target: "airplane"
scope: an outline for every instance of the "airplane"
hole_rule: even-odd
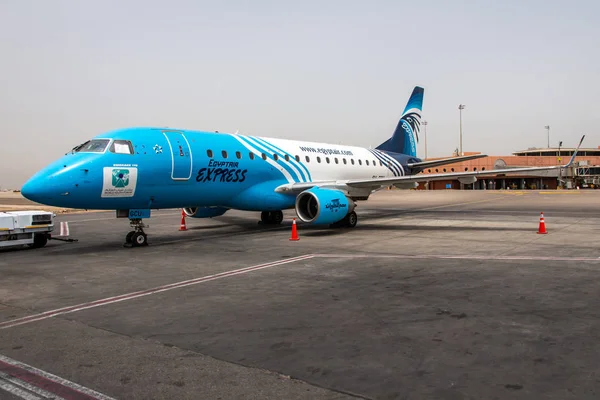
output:
[[[125,237],[126,247],[146,246],[148,242],[144,220],[151,217],[151,210],[181,208],[189,218],[209,218],[221,216],[231,209],[260,212],[263,224],[280,224],[283,220],[282,210],[293,209],[302,222],[339,227],[355,227],[358,219],[355,209],[358,201],[365,201],[375,192],[392,185],[404,189],[416,188],[418,182],[457,179],[464,183],[474,183],[478,176],[497,175],[564,168],[573,164],[577,151],[566,166],[516,168],[441,174],[419,174],[423,169],[487,156],[481,154],[426,161],[418,158],[416,149],[419,138],[424,89],[418,86],[413,91],[392,136],[374,149],[360,147],[262,137],[238,134],[197,131],[156,127],[134,127],[103,133],[78,146],[31,177],[22,187],[22,195],[35,202],[52,206],[81,209],[116,210],[116,218],[129,218],[132,229]]]

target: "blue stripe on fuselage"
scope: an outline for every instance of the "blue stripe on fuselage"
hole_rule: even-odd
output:
[[[288,163],[283,160],[283,155],[279,154],[260,142],[255,140],[251,137],[238,135],[238,138],[245,141],[249,145],[259,149],[267,155],[267,157],[274,161],[277,165],[281,167],[287,171],[295,182],[304,182],[303,177],[301,176],[299,171],[294,168]],[[278,158],[277,160],[274,159],[273,154],[277,154]]]
[[[290,154],[286,152],[280,148],[269,142],[264,139],[257,137],[251,137],[275,150],[280,152],[285,155],[289,156],[291,164],[295,166],[301,171],[306,182],[312,181],[312,178],[310,172],[306,166],[299,161],[296,160],[295,156]]]

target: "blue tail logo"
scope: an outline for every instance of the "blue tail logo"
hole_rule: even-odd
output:
[[[424,88],[416,86],[412,93],[392,137],[376,148],[379,150],[403,154],[416,157],[417,151],[417,144],[420,140],[418,135],[420,131],[422,106],[424,93]]]

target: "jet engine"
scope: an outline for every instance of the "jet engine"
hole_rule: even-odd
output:
[[[305,222],[317,224],[333,224],[343,219],[346,215],[354,210],[355,206],[354,202],[345,195],[342,191],[333,189],[312,188],[301,193],[297,197],[295,207],[298,217]]]
[[[198,218],[210,218],[220,216],[224,214],[229,209],[222,207],[195,207],[191,208],[184,208],[183,210],[187,217]]]

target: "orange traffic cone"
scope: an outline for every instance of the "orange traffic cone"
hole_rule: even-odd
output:
[[[299,239],[298,233],[297,231],[296,220],[294,217],[292,227],[292,232],[291,236],[289,240],[292,241],[298,241]]]
[[[179,231],[186,231],[187,229],[185,219],[186,213],[182,210],[181,224],[180,225]]]
[[[539,230],[538,230],[537,234],[546,234],[548,233],[546,229],[544,217],[543,212],[542,212],[540,216]]]

